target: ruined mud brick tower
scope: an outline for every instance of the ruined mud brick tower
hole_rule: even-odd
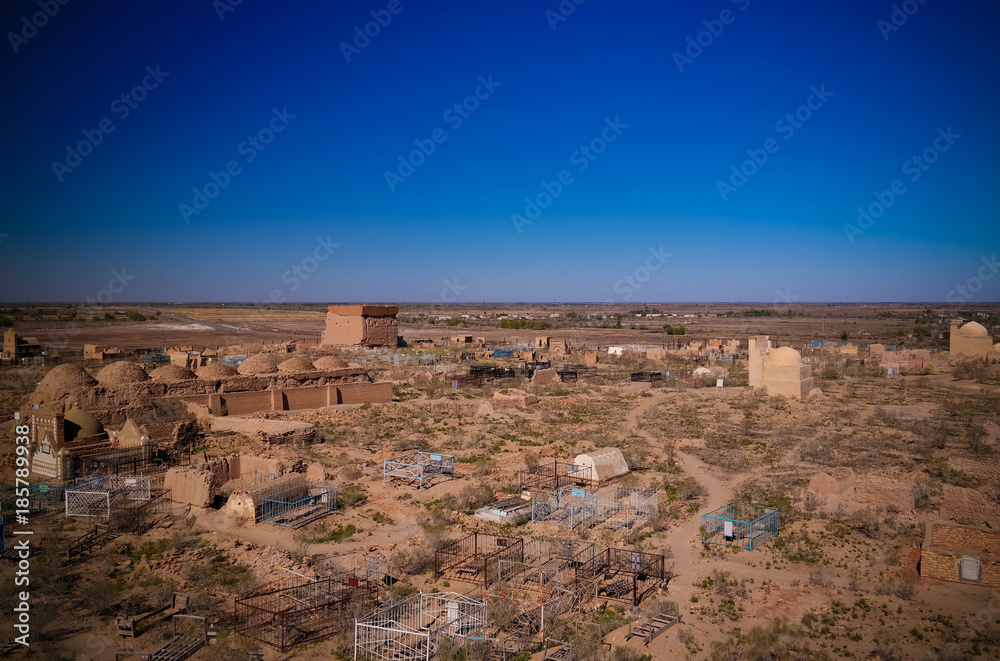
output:
[[[325,329],[322,335],[320,344],[334,346],[396,346],[398,326],[396,317],[399,307],[390,305],[364,305],[329,305]]]

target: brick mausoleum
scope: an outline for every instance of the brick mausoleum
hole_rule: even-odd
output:
[[[1000,587],[1000,532],[986,528],[929,522],[921,551],[920,570],[921,577],[992,587]]]

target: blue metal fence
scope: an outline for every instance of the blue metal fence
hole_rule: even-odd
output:
[[[0,515],[6,515],[12,517],[18,509],[27,509],[29,514],[57,510],[61,509],[65,490],[74,487],[66,486],[57,486],[37,483],[28,486],[28,496],[22,497],[11,495],[0,500]]]
[[[294,528],[298,528],[329,514],[337,509],[337,488],[331,485],[309,484],[290,487],[261,498],[261,523],[270,523]]]
[[[780,533],[779,514],[778,509],[732,502],[701,516],[701,542],[731,546],[751,550]]]

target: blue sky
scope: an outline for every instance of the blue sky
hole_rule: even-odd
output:
[[[686,3],[585,1],[476,3],[418,0],[292,3],[181,1],[154,6],[15,0],[3,8],[0,83],[5,93],[0,236],[0,301],[84,301],[106,287],[114,271],[128,275],[116,301],[432,301],[519,301],[775,301],[781,292],[794,301],[945,301],[952,290],[979,278],[962,303],[1000,301],[1000,278],[984,266],[998,250],[996,183],[1000,142],[996,3],[896,3],[863,2],[774,4],[751,0]],[[857,208],[883,212],[859,224]]]

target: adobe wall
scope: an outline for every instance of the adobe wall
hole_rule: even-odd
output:
[[[260,411],[268,411],[275,410],[272,400],[272,394],[276,391],[260,391],[258,392],[249,392],[229,393],[221,395],[212,396],[211,411],[216,415],[239,415],[252,413]]]
[[[985,360],[988,354],[993,348],[992,338],[988,336],[984,337],[965,337],[960,334],[953,331],[950,337],[950,355],[955,356],[962,354],[968,357],[978,357]]]
[[[392,383],[386,382],[376,383],[349,383],[278,390],[268,390],[253,392],[239,392],[179,397],[180,401],[207,407],[214,416],[239,415],[268,411],[313,409],[338,404],[386,403],[393,400]]]
[[[814,380],[811,376],[811,369],[808,365],[790,366],[777,366],[765,360],[762,366],[761,385],[766,388],[769,395],[779,395],[801,399],[805,399],[814,386]]]
[[[279,459],[257,455],[231,455],[214,459],[192,466],[176,466],[169,469],[164,479],[164,487],[170,490],[172,500],[184,504],[190,504],[194,507],[206,508],[211,506],[217,493],[225,483],[254,473],[255,469],[263,480],[270,484],[269,475],[279,477],[284,474],[285,466]],[[251,486],[253,477],[248,477]]]
[[[932,360],[931,354],[927,349],[921,350],[912,350],[886,351],[882,353],[880,365],[883,367],[893,367],[897,366],[904,367],[911,369],[918,369],[926,367],[930,367]]]
[[[1000,532],[989,529],[938,523],[928,525],[921,552],[920,565],[920,573],[922,577],[989,587],[1000,587]],[[968,551],[981,554],[981,581],[967,581],[960,578],[959,565],[963,554]]]
[[[287,410],[312,409],[337,404],[337,387],[329,386],[283,390],[283,402]]]
[[[208,472],[211,476],[213,485],[217,487],[232,479],[237,479],[240,475],[240,459],[239,455],[233,455],[226,457],[218,457],[202,463],[196,466],[197,469]]]
[[[339,404],[351,404],[382,403],[391,402],[393,397],[392,384],[387,381],[367,384],[345,384],[337,386]]]
[[[345,316],[331,312],[327,315],[325,329],[321,336],[321,345],[348,346],[361,346],[364,335],[363,319],[359,316]]]
[[[328,306],[328,313],[332,313],[344,316],[394,316],[398,314],[398,306],[390,305],[351,304],[353,305],[332,305]]]
[[[494,407],[513,407],[532,406],[539,403],[539,399],[536,395],[528,393],[522,390],[513,388],[504,388],[494,392],[492,403]]]
[[[358,305],[341,305],[339,306],[328,306],[325,329],[322,334],[320,344],[340,346],[397,346],[398,326],[396,317],[398,310],[398,306]]]
[[[234,463],[238,468],[238,473],[233,475],[231,479],[257,471],[262,474],[273,474],[279,476],[283,475],[286,470],[286,466],[280,459],[253,454],[244,454],[233,457],[230,461],[233,466],[233,459],[238,460]]]
[[[258,454],[235,454],[222,457],[213,458],[206,462],[194,465],[195,469],[208,472],[212,477],[213,484],[218,487],[232,480],[237,480],[245,476],[252,476],[256,472],[265,476],[273,475],[280,476],[286,472],[286,466],[280,459]]]
[[[362,368],[350,367],[340,369],[289,375],[280,373],[260,376],[240,376],[214,380],[195,379],[173,382],[161,382],[149,381],[117,385],[96,385],[73,392],[62,401],[45,402],[46,409],[64,412],[74,403],[97,416],[106,425],[121,426],[126,418],[148,409],[154,400],[161,398],[175,398],[207,406],[209,394],[216,393],[251,392],[357,382],[369,383],[367,374]]]
[[[120,408],[152,401],[156,397],[162,394],[165,390],[161,384],[143,382],[118,386],[95,386],[78,391],[67,399],[65,410],[69,409],[71,404],[75,402],[83,409],[89,411],[100,409]]]
[[[182,394],[193,394],[215,392],[219,386],[218,382],[207,380],[195,380],[188,380],[172,382],[156,383],[157,387],[156,392],[158,396],[170,396]]]
[[[386,346],[393,347],[397,346],[398,328],[398,323],[395,316],[380,316],[378,317],[366,317],[362,318],[363,324],[362,338],[361,342],[363,346]]]
[[[549,368],[551,369],[544,369],[536,370],[532,376],[531,383],[535,385],[545,385],[553,383],[560,382],[561,378],[556,369]]]
[[[203,383],[215,384],[214,390],[210,389],[202,389],[195,392],[186,391],[182,394],[196,394],[200,392],[228,392],[251,391],[325,385],[329,383],[351,382],[357,380],[367,381],[367,373],[361,368],[354,367],[327,371],[292,374],[277,373],[257,376],[237,376]]]
[[[748,365],[748,386],[758,388],[763,386],[763,352],[770,348],[770,344],[768,336],[754,336],[749,338],[748,343],[749,350]]]
[[[210,507],[214,499],[217,484],[213,481],[213,475],[210,471],[187,467],[173,467],[168,470],[164,480],[164,488],[170,490],[170,497],[175,502],[183,504],[189,504],[194,507],[205,508]]]

